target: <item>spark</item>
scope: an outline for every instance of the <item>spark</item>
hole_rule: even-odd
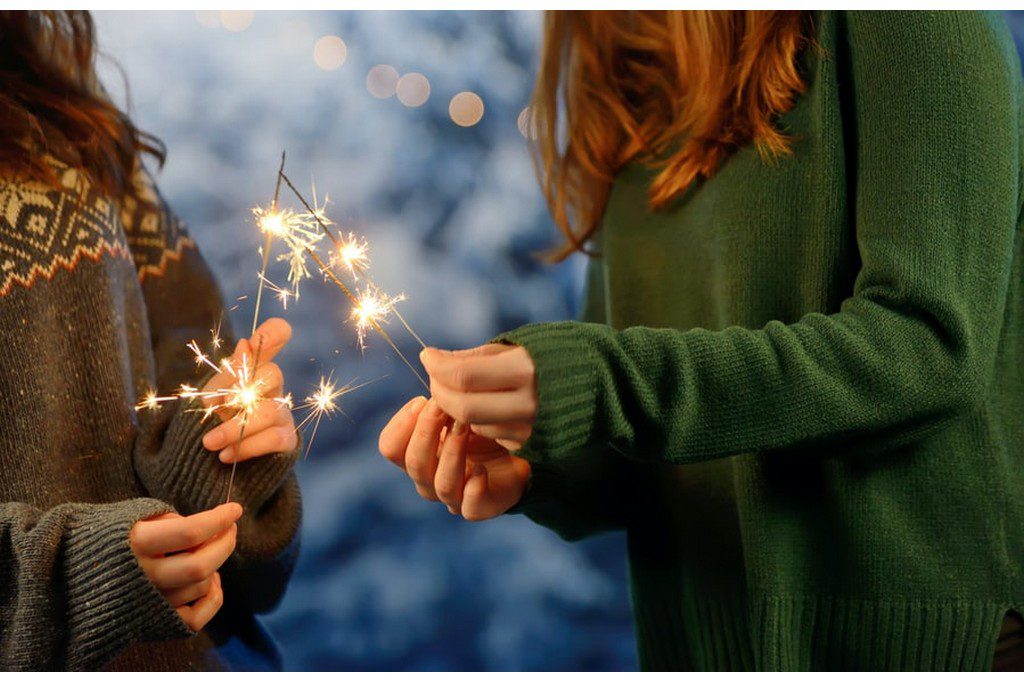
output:
[[[364,238],[356,237],[351,231],[347,236],[341,239],[331,263],[342,266],[348,270],[354,279],[358,279],[370,265],[368,249],[368,244]]]
[[[341,412],[337,404],[338,399],[345,395],[370,383],[366,382],[357,385],[351,382],[339,387],[333,380],[333,373],[327,376],[321,376],[317,387],[298,408],[307,412],[296,428],[297,433],[310,424],[311,425],[310,436],[306,441],[303,458],[308,456],[321,421],[325,417],[330,417],[337,412]]]
[[[390,297],[384,294],[377,289],[370,287],[363,289],[357,297],[350,314],[350,320],[355,324],[360,348],[365,350],[365,340],[366,332],[371,329],[376,329],[386,324],[396,304],[404,300],[404,295]]]
[[[273,292],[278,300],[282,305],[283,309],[287,310],[289,298],[297,298],[293,292],[287,288],[281,287],[277,285],[267,278],[262,273],[258,273],[259,278],[266,288]]]

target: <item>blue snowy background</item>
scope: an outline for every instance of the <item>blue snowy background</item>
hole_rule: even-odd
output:
[[[270,202],[281,149],[288,150],[288,174],[303,188],[314,178],[319,192],[331,195],[330,216],[344,227],[366,235],[372,246],[374,280],[387,290],[409,294],[402,313],[430,345],[467,348],[525,322],[571,318],[578,309],[583,265],[578,259],[555,268],[540,266],[530,255],[552,242],[554,231],[534,179],[525,141],[516,122],[528,98],[537,58],[541,16],[532,12],[353,12],[181,13],[99,12],[100,47],[123,68],[131,91],[126,95],[118,69],[109,61],[100,64],[106,85],[122,103],[126,97],[136,122],[168,143],[169,159],[159,179],[162,190],[195,235],[229,299],[248,294],[234,314],[235,329],[248,329],[259,261],[250,207]],[[290,391],[303,397],[324,371],[341,379],[378,380],[344,399],[345,414],[321,426],[312,454],[298,466],[305,502],[301,560],[282,605],[266,620],[292,669],[634,669],[636,665],[626,585],[625,542],[618,533],[570,545],[520,516],[471,525],[420,499],[406,478],[376,453],[376,435],[394,410],[419,392],[418,384],[378,338],[361,354],[344,319],[348,308],[334,289],[316,281],[304,283],[301,299],[284,313],[297,331],[288,351],[280,358]],[[369,69],[379,63],[426,76],[432,90],[419,108],[372,96],[365,83]],[[477,125],[461,128],[449,118],[449,99],[467,89],[482,97],[485,113]],[[324,69],[314,60],[314,45],[324,35],[340,36],[347,48],[340,68]],[[1021,13],[1008,15],[1019,43],[1024,31]],[[403,351],[415,356],[416,343],[399,334]],[[341,54],[328,50],[320,55],[326,67]],[[272,299],[264,314],[282,313]],[[285,280],[278,266],[270,279]]]

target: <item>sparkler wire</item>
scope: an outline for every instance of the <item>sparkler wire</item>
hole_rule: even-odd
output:
[[[315,220],[337,249],[341,246],[341,242],[333,233],[283,171],[281,170],[278,177],[284,181],[307,211]],[[349,289],[333,272],[311,248],[305,247],[306,252],[318,265],[323,273],[347,296],[354,306],[358,306],[359,302]],[[419,372],[399,349],[390,336],[376,320],[370,319],[369,321],[375,329],[390,346],[425,388],[429,391],[429,385]],[[418,336],[412,333],[421,345],[425,346]],[[406,323],[406,328],[412,331]],[[376,285],[371,285],[376,289]]]

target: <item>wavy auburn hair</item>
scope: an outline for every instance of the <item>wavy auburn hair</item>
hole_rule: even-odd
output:
[[[84,171],[91,182],[115,200],[130,196],[138,198],[132,181],[134,170],[141,153],[151,154],[162,165],[165,154],[164,147],[158,139],[137,129],[126,115],[110,102],[100,86],[95,71],[95,34],[93,22],[87,11],[11,11],[0,11],[0,171],[56,184],[55,172],[46,160],[51,157]]]
[[[776,118],[790,109],[805,86],[798,67],[798,54],[810,41],[810,22],[805,11],[551,11],[546,13],[541,64],[530,107],[534,160],[553,219],[567,241],[549,255],[557,262],[575,251],[587,251],[586,243],[596,232],[615,176],[628,162],[639,160],[660,169],[649,190],[651,208],[665,208],[694,182],[709,178],[733,151],[752,142],[769,159],[789,151],[788,139],[775,125]]]

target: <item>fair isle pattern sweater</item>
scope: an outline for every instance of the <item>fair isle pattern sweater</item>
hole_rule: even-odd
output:
[[[793,139],[792,155],[767,165],[751,147],[738,150],[715,174],[662,213],[646,210],[651,171],[634,164],[616,180],[601,229],[600,259],[591,261],[586,321],[529,325],[503,337],[528,349],[537,367],[539,409],[533,434],[521,453],[534,464],[530,489],[518,509],[571,539],[609,527],[627,529],[640,662],[645,669],[988,669],[1004,612],[1024,609],[1024,233],[1021,229],[1024,90],[1013,41],[998,14],[827,12],[816,15],[817,46],[802,58],[808,90],[779,123]]]
[[[138,520],[169,511],[189,514],[223,503],[229,469],[200,443],[208,427],[188,405],[165,404],[158,412],[136,412],[134,406],[148,389],[171,392],[182,382],[197,382],[196,367],[184,345],[191,339],[205,340],[224,315],[219,290],[182,224],[174,218],[141,167],[135,182],[152,206],[129,201],[120,206],[93,189],[83,173],[53,161],[60,187],[9,177],[0,180],[0,478],[0,669],[81,669],[178,670],[222,667],[213,645],[230,637],[254,638],[254,613],[271,608],[281,596],[292,567],[301,505],[292,467],[296,453],[276,455],[239,464],[234,498],[244,505],[236,551],[222,569],[226,602],[219,616],[199,635],[192,633],[144,575],[128,545],[129,529]]]

